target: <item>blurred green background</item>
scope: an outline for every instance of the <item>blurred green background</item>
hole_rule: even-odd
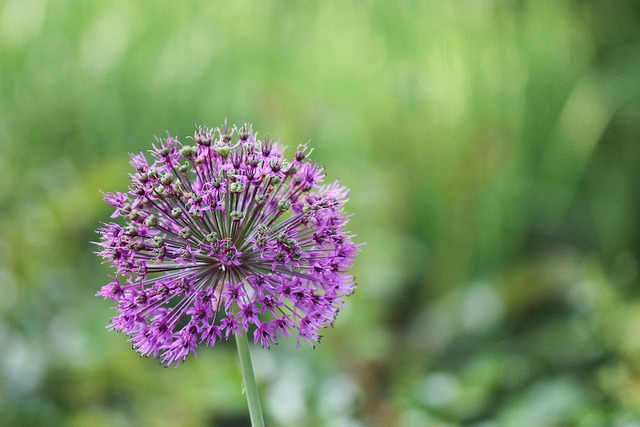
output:
[[[348,210],[355,214],[350,227],[366,245],[354,268],[360,287],[316,350],[285,341],[272,350],[252,349],[268,426],[640,426],[640,4],[636,1],[563,0],[285,1],[0,0],[0,426],[238,426],[249,425],[234,342],[206,349],[177,369],[165,369],[155,361],[139,358],[122,335],[105,330],[113,311],[94,294],[108,281],[109,270],[94,254],[95,228],[111,214],[99,191],[123,191],[128,185],[128,153],[148,149],[155,135],[191,135],[195,124],[250,121],[258,132],[281,137],[284,145],[294,146],[311,138],[315,157],[352,190]]]

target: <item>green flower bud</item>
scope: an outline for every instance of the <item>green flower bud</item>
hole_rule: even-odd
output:
[[[215,232],[211,232],[205,236],[205,240],[209,243],[213,243],[217,241],[219,237],[217,233]]]
[[[124,234],[132,236],[137,236],[138,233],[137,232],[136,228],[132,225],[128,225],[123,228]]]
[[[180,154],[184,157],[192,157],[196,155],[197,154],[197,150],[196,147],[188,146],[183,146],[180,150]]]
[[[244,190],[244,186],[241,182],[237,181],[236,182],[232,182],[229,186],[229,191],[233,193],[240,193]]]
[[[280,200],[277,205],[279,210],[282,212],[289,210],[291,203],[287,200]]]
[[[168,174],[163,174],[160,178],[160,182],[164,185],[170,185],[173,180],[173,179],[172,175]]]
[[[295,239],[291,238],[287,238],[285,242],[285,245],[290,249],[292,249],[296,247],[297,246],[297,242]]]
[[[194,138],[197,144],[206,146],[210,146],[211,144],[211,138],[210,136],[205,134],[206,135],[199,135]]]
[[[162,237],[158,236],[154,236],[153,238],[152,245],[155,247],[160,247],[164,245],[164,240]]]
[[[154,255],[160,258],[164,257],[166,254],[167,249],[163,246],[159,247],[158,247],[153,251]]]
[[[227,157],[229,155],[230,151],[230,147],[225,145],[221,145],[223,146],[216,147],[215,151],[221,156],[223,157]]]
[[[145,247],[144,243],[140,242],[134,242],[131,246],[131,248],[135,251],[141,251],[145,249]]]
[[[148,216],[145,221],[145,224],[150,227],[156,226],[158,223],[158,218],[153,214],[152,214]]]
[[[179,234],[181,238],[186,239],[188,239],[192,234],[191,229],[188,227],[184,227],[180,232]]]
[[[244,217],[244,213],[239,211],[232,211],[230,214],[232,220],[236,222],[242,220]]]
[[[143,212],[139,210],[135,209],[134,209],[129,213],[129,217],[132,221],[137,222],[143,218]]]

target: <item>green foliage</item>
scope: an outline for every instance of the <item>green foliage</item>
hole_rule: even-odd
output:
[[[640,189],[640,14],[636,2],[506,1],[289,2],[277,1],[83,1],[5,0],[0,3],[0,321],[0,425],[159,426],[246,425],[248,420],[233,342],[203,351],[178,369],[164,369],[152,360],[139,360],[122,336],[104,330],[112,312],[94,295],[110,274],[92,253],[95,227],[110,214],[98,190],[115,191],[127,188],[127,153],[148,149],[155,135],[190,135],[195,124],[248,121],[292,148],[310,138],[329,174],[351,188],[352,229],[366,245],[357,263],[358,291],[316,351],[286,343],[271,351],[252,349],[268,424],[285,426],[624,425],[640,419],[639,199]]]

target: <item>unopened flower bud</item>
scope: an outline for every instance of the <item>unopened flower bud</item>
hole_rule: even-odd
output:
[[[212,141],[211,137],[210,136],[205,134],[206,135],[198,135],[193,139],[195,140],[197,144],[205,146],[210,146]]]
[[[222,157],[226,157],[229,155],[230,151],[230,147],[225,145],[220,146],[216,147],[215,151]]]
[[[242,220],[244,217],[244,213],[239,211],[232,211],[230,214],[232,220],[236,222]]]
[[[189,146],[183,146],[180,150],[180,154],[184,157],[192,157],[196,155],[197,154],[197,150],[195,147]]]
[[[170,185],[173,180],[173,179],[172,175],[168,174],[163,174],[160,178],[160,182],[164,185]]]
[[[146,218],[145,223],[147,226],[152,227],[156,226],[158,223],[158,219],[156,215],[152,214],[151,214]]]
[[[290,208],[291,204],[288,200],[280,200],[277,205],[279,210],[282,212],[286,211]]]
[[[186,239],[188,239],[192,234],[191,229],[188,227],[184,227],[180,232],[179,234],[181,238]]]
[[[244,187],[242,183],[238,181],[234,182],[232,182],[229,186],[229,191],[233,193],[241,193],[244,189]]]

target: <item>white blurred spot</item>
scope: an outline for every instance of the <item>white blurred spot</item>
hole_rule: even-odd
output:
[[[502,319],[504,312],[504,305],[501,297],[494,287],[486,283],[481,283],[472,286],[464,291],[462,298],[460,319],[462,329],[471,332],[485,330],[493,326]]]
[[[154,64],[154,77],[153,84],[159,89],[179,83],[192,82],[199,80],[204,74],[213,60],[216,48],[211,42],[211,38],[199,26],[194,26],[187,32],[175,35],[165,43],[165,48],[157,64]]]
[[[567,300],[578,312],[585,313],[589,312],[594,309],[597,297],[598,297],[598,284],[590,280],[582,280],[576,282],[571,285],[567,292]]]
[[[275,376],[277,372],[277,364],[273,352],[263,349],[257,347],[259,346],[254,346],[252,353],[254,372],[259,383],[265,383],[271,381]]]
[[[281,425],[288,424],[295,425],[301,423],[304,418],[307,414],[305,401],[307,380],[309,377],[308,367],[293,358],[285,361],[280,369],[282,371],[280,376],[273,383],[266,394],[265,401],[269,408],[269,411],[278,422],[276,423]]]
[[[9,390],[15,393],[27,393],[37,388],[40,384],[45,371],[44,361],[40,347],[35,346],[31,346],[23,340],[18,338],[9,338],[3,346],[4,350],[3,353],[2,364],[5,372],[4,375]]]
[[[501,425],[516,425],[524,427],[554,426],[562,424],[562,420],[567,420],[570,413],[574,414],[583,407],[585,400],[585,393],[580,386],[570,379],[560,378],[556,379],[540,381],[532,385],[525,391],[518,394],[515,404],[509,407],[501,416]]]
[[[349,414],[354,406],[358,392],[357,384],[347,375],[336,375],[328,378],[324,381],[320,388],[319,397],[319,411],[330,416],[338,414]]]
[[[49,324],[48,332],[50,340],[58,355],[68,361],[78,364],[84,360],[86,361],[87,347],[87,339],[77,327],[73,320],[69,316],[61,314],[54,317]]]
[[[2,16],[0,28],[0,38],[6,43],[15,47],[19,47],[35,36],[40,32],[44,19],[46,4],[46,0],[9,0],[5,4],[2,10]]]
[[[103,15],[95,22],[90,27],[82,39],[80,50],[80,61],[84,68],[90,73],[100,75],[104,75],[117,66],[120,62],[128,44],[129,38],[128,28],[126,20],[126,14],[121,15],[113,13]]]
[[[424,401],[427,405],[435,407],[444,407],[453,404],[459,396],[460,390],[459,382],[455,376],[446,372],[436,372],[429,375],[424,379],[421,390]]]
[[[453,325],[452,311],[445,307],[436,305],[434,307],[424,310],[420,315],[412,326],[411,334],[412,340],[423,352],[436,353],[444,350],[454,337],[455,331]]]

